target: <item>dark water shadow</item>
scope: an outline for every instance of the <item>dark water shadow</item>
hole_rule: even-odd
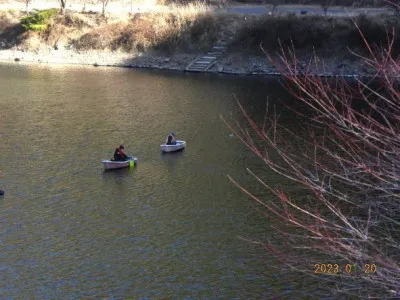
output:
[[[172,168],[176,166],[179,161],[180,160],[185,156],[185,152],[184,149],[179,150],[174,152],[164,153],[166,152],[161,152],[160,157],[165,163],[168,167]]]
[[[102,172],[102,177],[105,179],[113,178],[118,179],[122,179],[124,178],[135,171],[137,167],[137,164],[135,164],[134,168],[128,167],[118,169],[104,170]]]
[[[165,152],[161,151],[160,157],[165,161],[176,161],[177,158],[180,157],[184,156],[185,152],[185,148],[172,152]]]

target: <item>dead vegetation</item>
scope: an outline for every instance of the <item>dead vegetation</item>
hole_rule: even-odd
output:
[[[215,13],[209,11],[207,7],[202,4],[191,4],[183,6],[170,6],[163,10],[158,10],[151,12],[138,13],[126,16],[103,16],[98,13],[79,13],[67,12],[52,17],[46,30],[38,33],[15,31],[19,26],[18,16],[7,13],[0,14],[0,40],[6,41],[10,48],[16,44],[26,50],[38,50],[38,47],[52,47],[61,48],[56,45],[83,50],[99,49],[128,52],[137,51],[141,52],[152,49],[166,51],[198,52],[205,50],[223,35],[232,34],[231,29],[237,27],[234,23],[242,18],[227,14]],[[29,38],[35,40],[33,49],[31,49]],[[36,43],[39,38],[40,44]]]
[[[52,17],[46,30],[36,33],[22,30],[19,21],[23,15],[21,12],[9,11],[0,13],[0,45],[4,48],[16,47],[26,51],[37,51],[41,49],[52,49],[101,50],[131,52],[142,52],[150,50],[157,50],[169,53],[193,53],[204,52],[218,40],[224,37],[234,38],[230,50],[243,53],[263,55],[260,49],[261,43],[267,51],[274,52],[280,49],[280,44],[284,47],[294,45],[299,53],[316,50],[328,57],[345,52],[348,53],[347,48],[356,49],[363,43],[351,18],[347,17],[299,16],[292,15],[284,16],[254,16],[232,15],[222,12],[212,11],[205,5],[198,2],[194,4],[161,6],[157,3],[154,10],[122,16],[110,15],[104,16],[100,13],[79,13],[67,11]],[[394,16],[376,17],[359,16],[356,20],[368,40],[378,46],[387,39],[386,30],[392,28],[400,29],[400,20]],[[393,49],[400,49],[399,39],[395,36]]]
[[[235,40],[234,45],[237,50],[246,51],[264,56],[261,50],[260,45],[270,53],[280,52],[281,47],[286,48],[294,46],[299,53],[306,52],[311,53],[315,50],[320,54],[324,56],[329,56],[338,54],[341,52],[349,53],[348,49],[359,51],[365,51],[364,43],[355,24],[356,23],[362,31],[367,41],[373,46],[380,47],[387,42],[388,37],[387,32],[393,28],[398,31],[400,28],[400,21],[397,17],[392,15],[378,16],[370,16],[360,15],[354,19],[350,17],[301,16],[292,15],[271,17],[265,16],[246,23],[237,34]],[[397,36],[393,36],[393,49],[397,51],[400,50],[400,40]]]
[[[22,12],[18,11],[10,10],[6,10],[8,11],[0,11],[0,32],[2,32],[6,29],[13,25],[18,24],[20,19],[23,14]]]
[[[204,50],[212,45],[216,41],[223,30],[221,20],[216,14],[204,13],[193,15],[177,15],[170,13],[165,14],[161,13],[144,13],[142,14],[136,14],[126,21],[115,23],[104,23],[94,29],[87,32],[77,39],[73,41],[74,46],[78,49],[86,50],[91,49],[102,49],[107,48],[111,50],[134,51],[145,51],[153,48],[168,51],[173,51],[178,50],[191,52]]]

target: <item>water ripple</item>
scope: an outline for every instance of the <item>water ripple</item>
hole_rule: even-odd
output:
[[[260,163],[236,139],[228,137],[230,132],[219,119],[219,113],[229,113],[235,105],[233,94],[247,101],[264,101],[264,83],[217,77],[200,77],[162,73],[84,68],[66,69],[23,65],[17,66],[0,66],[1,112],[0,187],[6,190],[6,196],[0,200],[0,295],[5,298],[72,299],[85,298],[134,299],[241,299],[264,295],[269,287],[263,277],[265,270],[253,248],[236,237],[240,236],[258,236],[266,232],[267,222],[255,213],[247,197],[233,187],[225,175],[232,174],[252,186],[244,169],[249,166],[261,171]],[[134,170],[126,169],[103,173],[101,160],[112,156],[115,147],[123,143],[127,152],[140,159]],[[187,142],[187,148],[180,153],[161,155],[159,147],[171,129]],[[279,180],[271,173],[266,173],[272,182]],[[258,90],[257,96],[248,96],[249,89],[253,93]]]

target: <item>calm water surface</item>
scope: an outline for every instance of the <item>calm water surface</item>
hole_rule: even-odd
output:
[[[231,133],[219,117],[237,110],[234,95],[251,110],[263,113],[266,98],[275,99],[288,97],[276,80],[117,69],[21,65],[0,65],[0,187],[7,193],[0,200],[0,297],[22,299],[126,298],[145,299],[174,298],[198,299],[267,298],[282,290],[292,291],[295,287],[281,286],[273,270],[268,267],[268,258],[263,251],[239,238],[263,238],[271,231],[267,220],[256,211],[248,197],[234,187],[225,175],[230,174],[245,185],[255,184],[244,171],[246,167],[264,171],[271,185],[282,180],[262,165]],[[140,159],[134,170],[103,171],[101,161],[112,156],[114,148],[121,143],[125,145],[126,152]],[[187,148],[178,154],[162,155],[159,148],[169,131],[175,131],[179,137],[187,141]],[[284,116],[285,122],[296,124]]]

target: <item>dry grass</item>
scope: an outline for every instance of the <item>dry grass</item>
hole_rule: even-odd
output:
[[[110,44],[112,50],[121,49],[125,51],[133,51],[131,50],[144,51],[153,48],[168,51],[173,51],[177,50],[194,52],[204,50],[212,45],[218,38],[220,34],[221,24],[222,24],[216,15],[207,13],[194,14],[190,10],[186,10],[182,14],[162,13],[136,14],[122,29],[119,25],[111,29],[111,35],[114,34],[113,38]]]
[[[39,36],[42,43],[48,46],[53,46],[58,43],[71,45],[80,50],[100,49],[115,50],[130,52],[141,52],[153,49],[172,52],[173,51],[196,52],[205,50],[224,34],[228,34],[234,28],[238,18],[231,16],[210,12],[206,6],[200,3],[196,3],[182,6],[174,5],[170,6],[151,12],[134,14],[125,18],[113,16],[102,17],[98,14],[88,14],[68,12],[64,15],[59,15],[52,19],[48,29]],[[29,48],[30,42],[25,39],[33,39],[34,50],[37,50],[37,35],[23,33],[24,48]],[[11,20],[7,16],[6,20]]]
[[[189,52],[193,53],[206,51],[210,47],[218,40],[227,36],[235,38],[231,50],[263,55],[260,49],[261,42],[265,49],[271,52],[279,50],[279,40],[284,47],[294,45],[300,54],[315,49],[326,55],[336,55],[347,51],[347,47],[354,49],[363,44],[352,19],[344,17],[338,18],[315,16],[244,16],[213,12],[205,4],[198,2],[187,5],[160,5],[155,1],[146,2],[146,6],[153,6],[151,11],[122,16],[108,15],[104,17],[97,13],[76,13],[68,12],[53,18],[47,30],[38,36],[30,33],[23,33],[17,24],[22,12],[6,12],[0,13],[0,40],[7,40],[9,45],[19,45],[24,42],[24,50],[36,50],[39,38],[42,47],[53,47],[59,44],[72,46],[79,50],[103,49],[107,50],[131,52],[142,52],[150,50],[160,50],[166,52]],[[386,41],[386,30],[394,27],[400,30],[400,20],[392,16],[380,17],[375,18],[360,16],[356,20],[368,40],[378,46]],[[396,37],[394,41],[394,49],[400,49],[400,40]],[[32,43],[34,49],[29,49]]]
[[[238,33],[234,45],[239,49],[246,50],[263,55],[259,45],[262,44],[265,49],[272,53],[280,51],[280,42],[284,48],[294,46],[298,52],[302,51],[309,52],[315,49],[321,53],[329,55],[337,53],[341,51],[347,51],[348,47],[354,50],[365,50],[364,43],[353,21],[356,22],[364,34],[367,40],[373,45],[380,46],[386,43],[387,39],[386,31],[393,28],[400,30],[400,20],[395,16],[386,16],[368,17],[361,15],[353,19],[349,17],[298,16],[292,15],[287,16],[265,16],[258,18],[242,27]],[[394,41],[394,50],[400,49],[400,39],[395,36]]]
[[[28,33],[19,33],[10,44],[23,44],[25,50],[37,50],[38,45],[37,41],[38,37],[43,45],[53,46],[58,43],[71,45],[80,50],[101,49],[130,51],[144,51],[152,49],[159,49],[165,51],[183,51],[194,52],[204,50],[212,45],[229,27],[225,22],[235,22],[234,18],[223,15],[219,15],[210,11],[207,6],[199,2],[186,5],[175,5],[165,6],[159,5],[157,1],[147,1],[145,6],[152,6],[152,12],[138,13],[125,17],[109,15],[105,18],[99,14],[89,14],[68,12],[64,15],[59,15],[53,18],[47,30],[39,35]],[[10,14],[5,14],[0,19],[1,29],[11,31],[8,27],[18,24],[18,17]],[[32,43],[34,49],[29,49]],[[1,34],[0,39],[5,38]]]
[[[21,19],[22,14],[21,12],[13,10],[9,10],[5,11],[0,11],[0,32],[4,31],[7,28],[14,25],[19,23],[20,17]]]

